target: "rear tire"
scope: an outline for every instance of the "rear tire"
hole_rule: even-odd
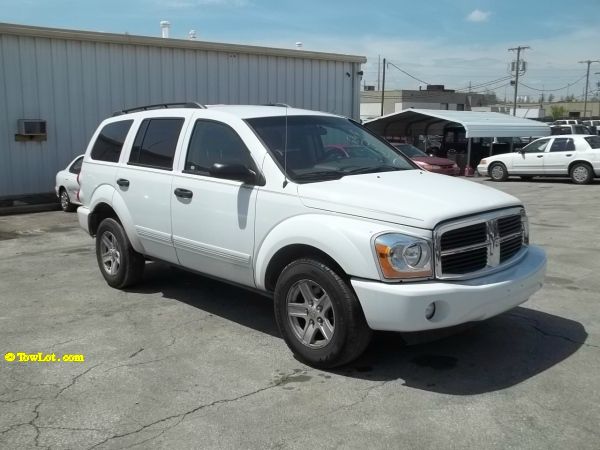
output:
[[[291,263],[284,268],[277,281],[274,298],[275,315],[278,327],[285,341],[296,357],[304,363],[317,368],[331,368],[349,363],[361,355],[369,344],[372,333],[366,322],[361,306],[354,292],[345,280],[324,263],[313,259],[300,259]]]
[[[593,180],[594,174],[592,167],[586,163],[574,163],[570,170],[570,176],[573,183],[578,184],[589,184]]]
[[[96,236],[96,252],[98,264],[101,272],[107,283],[112,287],[120,289],[130,286],[138,282],[142,277],[145,265],[145,258],[134,250],[121,224],[114,219],[110,218],[106,218],[99,225]]]
[[[59,192],[59,193],[61,208],[64,212],[72,212],[76,210],[76,206],[71,203],[70,200],[69,196],[65,188],[61,188]]]
[[[489,169],[489,174],[491,179],[496,182],[505,181],[508,177],[508,172],[505,165],[502,163],[496,162],[491,165]]]

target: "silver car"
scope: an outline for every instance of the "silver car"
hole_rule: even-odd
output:
[[[81,205],[78,197],[79,187],[80,187],[78,178],[81,170],[84,155],[80,155],[68,164],[66,168],[57,173],[56,178],[55,192],[60,201],[62,210],[66,212],[72,212],[76,210],[77,206]]]

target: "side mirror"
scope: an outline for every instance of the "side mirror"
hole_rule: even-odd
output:
[[[256,184],[258,180],[257,173],[242,164],[236,163],[226,164],[228,163],[215,163],[209,170],[209,175],[219,178],[240,181],[246,184]]]

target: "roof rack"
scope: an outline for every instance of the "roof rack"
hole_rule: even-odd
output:
[[[162,103],[143,106],[127,109],[115,112],[112,116],[117,116],[133,112],[150,110],[155,109],[167,109],[173,107],[189,108],[206,109],[206,106],[195,102],[176,102],[172,103]]]
[[[269,103],[261,105],[263,106],[273,106],[280,107],[293,108],[289,105],[284,103],[278,102],[274,103]]]

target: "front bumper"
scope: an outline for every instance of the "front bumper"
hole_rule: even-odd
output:
[[[540,247],[530,246],[525,256],[517,264],[497,273],[475,279],[460,281],[434,281],[394,284],[356,279],[350,280],[359,299],[369,326],[375,330],[407,332],[428,330],[453,326],[468,322],[484,320],[506,311],[524,302],[542,287],[546,269],[546,254]],[[435,301],[435,313],[431,319],[425,318],[425,309]]]
[[[488,176],[488,167],[490,167],[486,164],[487,165],[481,165],[481,164],[477,166],[477,172],[482,176]]]

